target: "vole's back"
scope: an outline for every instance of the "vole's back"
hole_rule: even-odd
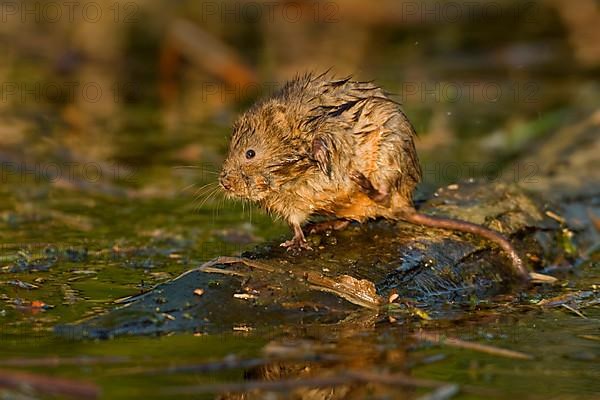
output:
[[[276,96],[284,103],[290,104],[295,113],[301,116],[300,130],[307,136],[317,134],[328,139],[332,152],[332,179],[339,181],[348,181],[348,174],[352,171],[360,172],[368,178],[376,188],[390,188],[392,196],[392,206],[401,208],[412,206],[412,193],[421,178],[421,172],[414,144],[415,131],[397,103],[390,99],[382,89],[370,82],[362,82],[354,81],[349,78],[339,79],[327,79],[325,75],[319,76],[306,75],[289,82]],[[377,207],[370,209],[369,214],[377,214]],[[352,213],[360,213],[357,207],[353,207]],[[379,215],[367,215],[365,219]],[[337,209],[338,216],[344,213]]]

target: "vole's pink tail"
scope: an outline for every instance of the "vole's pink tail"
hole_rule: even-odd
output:
[[[476,224],[460,220],[448,218],[430,216],[415,212],[402,215],[402,219],[413,224],[426,226],[436,228],[446,229],[474,234],[485,238],[498,245],[504,250],[511,260],[515,274],[524,280],[529,280],[529,273],[526,269],[522,260],[506,237],[499,233]]]

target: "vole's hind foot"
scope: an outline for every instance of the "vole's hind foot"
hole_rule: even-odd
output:
[[[335,231],[345,229],[351,222],[347,220],[338,219],[336,220],[325,221],[317,223],[308,224],[305,229],[308,233],[312,234],[321,233],[332,230]]]
[[[300,225],[296,223],[292,223],[291,226],[294,232],[293,238],[280,244],[281,247],[285,247],[289,251],[294,253],[298,253],[302,250],[313,250],[308,244],[305,238]]]
[[[350,177],[354,182],[358,184],[361,189],[361,191],[374,201],[380,204],[389,204],[390,199],[390,195],[388,191],[381,191],[374,187],[371,181],[362,173],[357,171],[350,172]]]
[[[299,239],[293,238],[291,239],[286,241],[280,244],[281,247],[285,247],[287,251],[294,253],[298,253],[302,251],[303,250],[313,250],[304,239]]]

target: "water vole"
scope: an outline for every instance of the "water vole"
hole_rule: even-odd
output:
[[[351,221],[362,221],[379,217],[410,222],[415,224],[470,233],[484,237],[500,246],[510,258],[516,275],[526,279],[528,274],[519,256],[505,237],[496,232],[475,224],[459,220],[434,217],[418,213],[413,206],[412,194],[422,175],[414,143],[415,131],[397,103],[388,97],[382,89],[370,82],[358,82],[349,78],[339,79],[330,78],[325,74],[317,76],[309,74],[293,79],[274,95],[254,105],[239,118],[235,124],[227,156],[220,175],[220,184],[227,194],[256,202],[269,212],[286,220],[294,231],[293,238],[281,244],[289,249],[309,249],[301,226],[313,215],[330,216],[331,222],[316,225],[316,230],[324,227],[341,228]]]

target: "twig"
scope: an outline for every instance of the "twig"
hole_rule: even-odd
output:
[[[47,394],[73,397],[78,398],[93,399],[98,398],[100,391],[97,385],[91,383],[30,373],[31,372],[18,372],[6,370],[0,370],[0,387],[4,387],[14,389],[20,389],[24,387],[29,387],[40,393]]]
[[[266,264],[256,261],[240,257],[220,256],[206,262],[198,267],[186,271],[168,282],[175,281],[189,274],[196,272],[219,273],[229,275],[242,276],[246,276],[246,274],[230,270],[215,268],[211,268],[217,265],[241,263],[250,267],[270,272],[274,272],[275,270]],[[127,304],[139,300],[152,293],[154,293],[155,288],[165,283],[158,284],[146,292],[121,298],[114,301],[114,303],[121,304]]]
[[[243,264],[252,268],[263,270],[269,272],[274,272],[275,270],[271,267],[263,263],[252,260],[245,258],[240,257],[220,256],[206,262],[200,266],[196,268],[187,271],[181,274],[173,280],[178,279],[190,273],[197,272],[204,272],[208,268],[213,267],[217,265],[234,264],[239,263]]]
[[[464,341],[456,338],[447,337],[437,334],[433,334],[421,332],[411,335],[416,339],[420,341],[426,341],[446,345],[452,347],[467,349],[504,357],[516,359],[529,360],[533,359],[534,357],[528,354],[516,351],[504,349],[488,345]]]
[[[561,306],[572,312],[581,317],[582,318],[587,319],[589,318],[582,313],[582,312],[567,304],[563,303]]]
[[[529,277],[531,282],[534,283],[554,283],[558,281],[558,279],[549,275],[539,273],[535,272],[529,272]]]
[[[578,337],[589,340],[596,341],[600,341],[600,336],[594,335],[577,335]]]
[[[0,362],[0,366],[21,367],[55,367],[69,365],[79,366],[83,365],[112,364],[123,363],[129,361],[129,357],[115,357],[111,356],[103,357],[89,357],[84,356],[80,357],[54,357],[32,358],[16,358],[1,360]]]
[[[431,393],[423,396],[417,400],[444,400],[449,399],[459,393],[460,389],[459,385],[453,384],[449,384],[439,388],[435,390]]]
[[[243,277],[247,276],[247,274],[240,272],[226,269],[210,267],[202,267],[198,268],[198,272],[199,271],[207,273],[216,273],[233,276],[238,276]]]
[[[211,266],[222,264],[230,264],[241,263],[250,267],[257,269],[264,270],[270,272],[276,271],[271,267],[263,263],[245,258],[239,257],[220,256],[212,260],[207,263]]]
[[[365,279],[361,280],[345,275],[339,277],[335,280],[314,272],[309,272],[305,275],[307,280],[311,285],[309,286],[313,289],[332,293],[347,300],[352,303],[369,309],[378,310],[381,300],[377,294],[373,283]]]
[[[109,375],[113,376],[134,375],[160,375],[186,373],[213,373],[226,370],[239,369],[249,369],[258,367],[272,363],[272,360],[264,359],[235,359],[231,360],[225,359],[220,361],[183,365],[177,365],[166,367],[144,367],[122,368],[110,372]]]

